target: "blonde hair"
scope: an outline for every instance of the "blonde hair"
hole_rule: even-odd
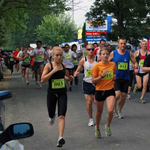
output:
[[[102,47],[104,48],[100,49],[100,56],[102,52],[103,51],[108,51],[110,54],[108,47]]]
[[[63,55],[63,51],[61,47],[57,46],[55,46],[52,51],[52,57],[56,51],[60,51]]]

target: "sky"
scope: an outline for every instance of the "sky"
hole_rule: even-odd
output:
[[[86,18],[85,15],[90,9],[91,5],[93,4],[94,0],[74,0],[74,6],[75,4],[74,11],[74,20],[77,25],[77,27],[81,27],[81,29],[84,23]],[[72,12],[69,13],[72,15]]]

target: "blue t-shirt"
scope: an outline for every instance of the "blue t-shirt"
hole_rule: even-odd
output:
[[[122,55],[118,53],[118,50],[117,49],[113,51],[113,59],[112,61],[116,63],[117,68],[116,75],[116,79],[130,80],[129,79],[129,67],[130,55],[130,51],[126,50],[125,54]]]

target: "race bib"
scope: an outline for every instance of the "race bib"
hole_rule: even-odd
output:
[[[10,58],[10,61],[14,61],[14,58]]]
[[[43,59],[43,55],[37,55],[37,60],[42,60]]]
[[[87,52],[84,52],[84,56],[87,56]]]
[[[58,89],[65,88],[65,80],[63,79],[53,79],[52,82],[52,89]]]
[[[141,66],[142,67],[144,63],[144,60],[140,60],[139,62],[139,66]]]
[[[120,62],[118,64],[118,69],[121,70],[127,70],[128,68],[128,63]]]
[[[92,69],[87,69],[86,72],[86,76],[88,77],[92,77],[91,73]]]
[[[73,59],[73,63],[77,63],[77,60]]]
[[[66,56],[65,54],[65,59],[70,59],[71,58],[71,54],[67,54]]]
[[[29,58],[25,58],[24,61],[26,63],[30,62]]]
[[[113,70],[108,70],[108,74],[102,79],[113,79]],[[103,74],[103,71],[101,71],[101,74]]]

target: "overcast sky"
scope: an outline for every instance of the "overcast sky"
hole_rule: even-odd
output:
[[[85,15],[89,10],[94,1],[95,0],[74,0],[74,6],[75,4],[74,10],[75,10],[74,13],[74,18],[75,22],[79,28],[80,25],[82,28],[84,21],[85,23]],[[81,3],[77,4],[76,3],[80,2]],[[72,12],[69,13],[72,15]]]

